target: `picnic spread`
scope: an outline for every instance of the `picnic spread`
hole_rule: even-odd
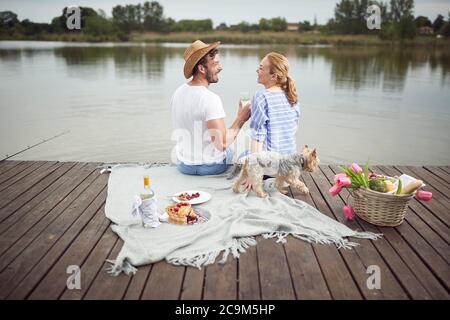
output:
[[[277,191],[273,179],[265,180],[265,188],[269,196],[265,198],[259,198],[253,192],[237,194],[231,191],[232,181],[226,179],[226,174],[211,176],[192,176],[180,174],[174,166],[139,165],[133,164],[120,164],[108,168],[110,172],[105,209],[106,216],[113,222],[112,229],[124,242],[123,246],[115,260],[109,261],[112,265],[109,272],[115,275],[122,273],[133,274],[137,271],[136,267],[164,260],[172,264],[199,268],[212,264],[220,257],[219,263],[225,263],[229,255],[238,258],[250,246],[258,245],[255,236],[261,235],[265,238],[276,238],[277,242],[285,242],[288,235],[311,243],[332,244],[340,248],[350,249],[358,244],[348,239],[348,237],[375,240],[382,235],[369,232],[355,231],[323,214],[306,202],[286,196]],[[136,196],[142,192],[142,180],[143,176],[149,176],[152,182],[153,202],[148,208],[158,208],[153,214],[153,226],[145,223],[139,214],[131,214],[143,207],[136,207]],[[207,200],[194,205],[189,202],[202,199],[205,194],[211,195]]]

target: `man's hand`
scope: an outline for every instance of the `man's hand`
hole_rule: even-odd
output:
[[[244,124],[250,117],[251,111],[250,106],[250,102],[244,105],[240,103],[236,119],[235,120],[230,128],[226,129],[225,123],[223,118],[218,119],[214,119],[207,121],[207,127],[213,143],[216,149],[220,151],[225,151],[234,141],[239,131]]]
[[[243,104],[242,101],[240,101],[236,119],[237,120],[243,124],[250,118],[251,114],[251,110],[250,103]]]

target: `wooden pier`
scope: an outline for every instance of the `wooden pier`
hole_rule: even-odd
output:
[[[109,174],[99,174],[98,163],[23,161],[2,161],[0,165],[0,299],[7,299],[240,299],[450,299],[450,166],[373,166],[371,170],[389,175],[410,174],[423,180],[428,186],[424,189],[433,192],[433,200],[429,202],[411,201],[403,224],[395,228],[377,227],[359,219],[345,222],[341,209],[347,199],[346,190],[334,198],[327,193],[338,167],[322,165],[316,173],[304,173],[302,177],[311,192],[306,196],[290,192],[291,196],[307,202],[325,214],[355,229],[383,233],[385,237],[376,241],[355,239],[362,245],[352,250],[338,250],[334,245],[313,245],[289,236],[285,245],[258,237],[258,245],[251,248],[238,259],[230,258],[225,265],[215,264],[199,270],[194,268],[173,266],[163,261],[138,268],[137,274],[132,277],[122,274],[115,278],[107,273],[105,260],[115,258],[124,243],[110,229],[111,222],[103,215]],[[69,276],[66,269],[71,265],[81,266],[81,289],[68,289],[66,284]],[[367,285],[369,266],[379,266],[381,278],[381,289],[371,289]]]

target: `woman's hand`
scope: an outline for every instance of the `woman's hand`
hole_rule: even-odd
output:
[[[235,118],[243,123],[245,123],[250,118],[251,114],[251,109],[250,102],[248,102],[244,104],[240,100],[238,109],[237,118]]]
[[[251,191],[252,189],[252,184],[250,179],[248,178],[246,178],[242,184],[244,186],[244,190],[247,191]]]

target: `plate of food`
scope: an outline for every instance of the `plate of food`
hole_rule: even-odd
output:
[[[172,200],[178,203],[183,202],[184,202],[188,203],[192,205],[203,203],[209,201],[211,198],[211,194],[208,193],[208,192],[196,190],[189,190],[187,191],[183,191],[178,193],[173,196]]]
[[[211,218],[209,211],[201,208],[193,208],[192,205],[186,202],[180,202],[175,204],[167,206],[165,210],[169,217],[168,222],[172,224],[183,225],[193,225],[206,222]]]

